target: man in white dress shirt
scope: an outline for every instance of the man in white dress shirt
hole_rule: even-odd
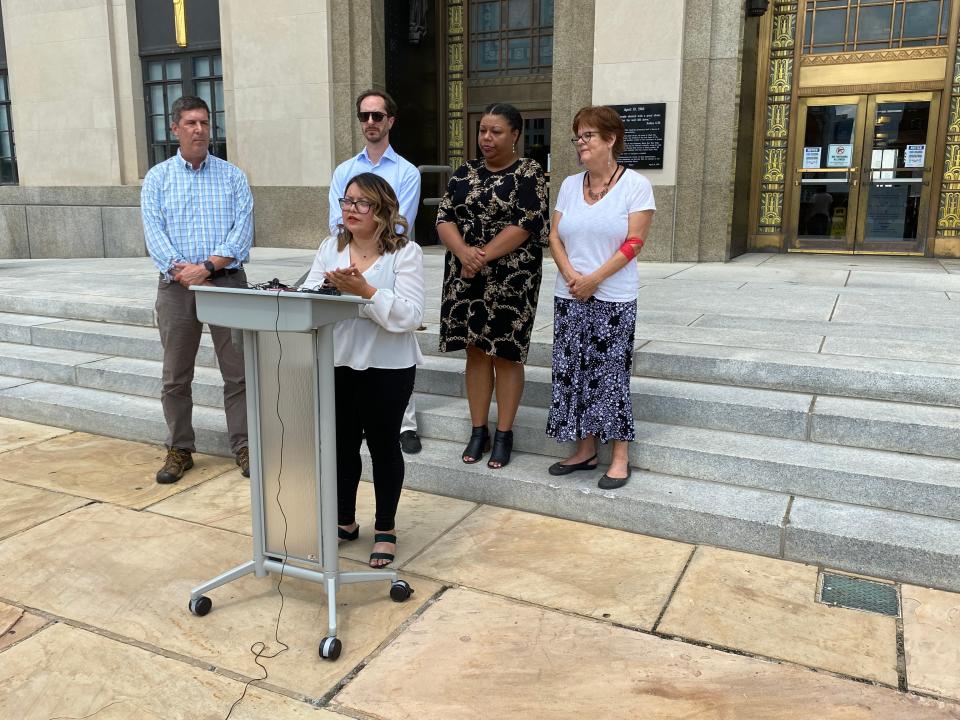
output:
[[[418,208],[421,185],[420,174],[416,167],[394,151],[389,142],[389,133],[396,119],[397,105],[388,93],[376,90],[366,90],[356,100],[357,116],[360,121],[365,140],[365,147],[359,154],[341,163],[333,173],[329,194],[329,230],[334,235],[342,218],[339,202],[350,179],[363,172],[370,172],[381,177],[389,183],[398,198],[401,214],[405,217],[412,232]],[[420,452],[421,444],[417,431],[414,402],[411,398],[404,415],[399,442],[403,451],[411,454]]]

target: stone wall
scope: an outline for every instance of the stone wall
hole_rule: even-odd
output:
[[[0,187],[0,258],[30,259],[43,258],[136,257],[146,255],[139,202],[140,189],[137,185],[107,187]],[[325,221],[327,214],[327,187],[302,187],[254,186],[255,245],[315,249],[326,234]]]

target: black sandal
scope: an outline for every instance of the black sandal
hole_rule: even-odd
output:
[[[395,559],[395,555],[390,553],[376,552],[371,552],[369,566],[376,569],[384,568],[391,564]],[[382,542],[391,543],[396,545],[397,541],[396,535],[387,533],[376,533],[374,537],[374,544]],[[373,564],[375,560],[385,560],[388,562],[378,565]]]
[[[338,526],[338,539],[341,541],[353,541],[359,539],[359,525],[352,531],[348,531]]]
[[[488,468],[493,469],[499,469],[504,467],[509,463],[512,451],[513,441],[513,430],[503,431],[497,429],[494,435],[491,454],[487,464]]]
[[[467,464],[474,464],[480,461],[485,453],[490,449],[490,440],[489,431],[486,425],[473,427],[469,442],[463,452],[462,457],[462,461]]]

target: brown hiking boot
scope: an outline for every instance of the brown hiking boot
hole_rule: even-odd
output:
[[[193,467],[192,455],[190,451],[174,448],[169,448],[163,468],[157,472],[156,478],[156,482],[162,484],[170,484],[179,480],[185,472]]]
[[[236,454],[236,464],[240,467],[242,475],[245,477],[250,477],[249,462],[249,452],[248,447],[241,447]]]

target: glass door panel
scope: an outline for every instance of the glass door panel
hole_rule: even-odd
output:
[[[931,92],[911,95],[874,96],[870,98],[861,187],[862,203],[862,217],[858,219],[855,250],[867,252],[908,253],[923,252],[924,246],[930,170],[932,163],[929,155],[934,137],[931,119],[936,117],[936,99]]]
[[[798,147],[794,196],[795,222],[790,249],[842,252],[852,252],[855,235],[858,200],[859,168],[857,161],[861,148],[860,142],[865,113],[865,99],[861,97],[845,98],[810,98],[801,101],[800,110],[802,146]]]

